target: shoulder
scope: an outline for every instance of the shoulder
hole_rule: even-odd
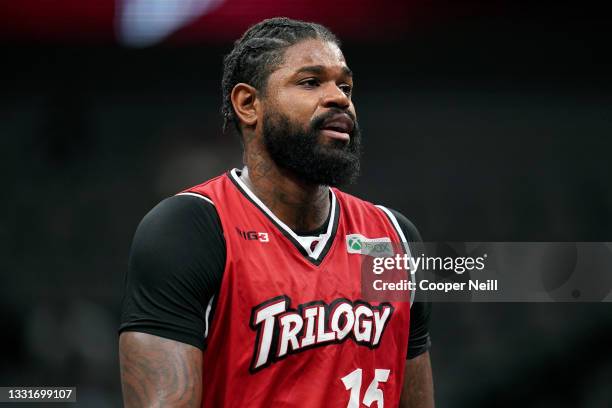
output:
[[[206,309],[219,289],[224,270],[226,251],[222,230],[214,205],[201,197],[194,195],[179,195],[165,199],[153,208],[140,222],[133,239],[127,273],[125,278],[120,331],[138,331],[184,342],[203,349],[207,324],[204,319]]]
[[[376,207],[381,207],[361,198],[348,193],[342,191],[336,188],[332,188],[332,190],[337,199],[340,203],[340,205],[350,211],[363,212],[370,215],[375,214],[381,214],[381,209]]]
[[[393,209],[380,206],[378,206],[386,209],[394,217],[405,236],[408,242],[421,242],[422,240],[421,234],[414,224],[414,223],[401,213]]]
[[[213,202],[208,198],[199,194],[188,192],[186,193],[181,193],[165,199],[159,203],[145,215],[138,227],[138,230],[145,228],[148,232],[167,233],[177,229],[188,227],[195,228],[199,219],[214,221],[218,216]]]
[[[214,223],[219,218],[213,202],[208,198],[200,194],[194,193],[182,193],[167,198],[158,204],[150,211],[144,217],[138,226],[138,230],[146,229],[148,233],[163,234],[182,229],[186,232],[190,229],[196,229],[202,226],[198,221],[203,220]]]
[[[338,199],[348,208],[353,208],[360,207],[372,211],[378,212],[383,212],[386,216],[396,228],[400,228],[408,242],[420,242],[422,239],[419,231],[411,220],[398,211],[381,205],[377,205],[365,200],[342,191],[334,188],[333,190]],[[395,223],[399,224],[396,227]]]
[[[202,245],[214,243],[218,246],[224,246],[220,221],[214,206],[211,201],[195,194],[181,194],[164,199],[144,216],[135,233],[131,250],[131,263],[135,263],[140,266],[146,266],[148,270],[156,270],[170,262],[183,264],[189,259],[193,258],[201,251],[194,251],[195,248],[202,248]]]

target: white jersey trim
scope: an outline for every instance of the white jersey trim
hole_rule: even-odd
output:
[[[210,323],[209,322],[212,306],[215,295],[213,295],[210,299],[207,306],[205,313],[205,329],[204,338],[208,338],[209,327]]]
[[[317,237],[304,237],[298,235],[277,217],[247,186],[240,178],[237,173],[237,169],[232,169],[230,173],[233,178],[249,196],[258,207],[263,211],[304,248],[311,258],[318,260],[327,243],[331,237],[336,215],[336,198],[333,190],[329,189],[331,196],[331,204],[330,208],[331,214],[326,232]],[[320,240],[313,250],[311,250],[310,245],[315,240]]]
[[[204,200],[208,202],[214,206],[214,205],[213,201],[206,197],[202,195],[196,193],[188,192],[182,192],[184,193],[179,193],[175,195],[178,196],[192,196],[203,199]]]

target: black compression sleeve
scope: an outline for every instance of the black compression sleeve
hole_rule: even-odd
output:
[[[429,350],[431,344],[429,332],[429,323],[431,311],[431,302],[415,302],[412,306],[410,316],[410,330],[407,359],[412,359]],[[422,239],[416,227],[404,216],[400,213],[390,209],[390,210],[396,218],[398,223],[408,242],[421,242]]]
[[[431,343],[429,332],[429,321],[431,309],[431,302],[416,302],[412,305],[410,317],[410,331],[407,358],[412,359],[429,350]]]
[[[206,309],[213,295],[218,292],[225,264],[226,251],[220,221],[213,205],[201,198],[187,195],[179,195],[164,200],[145,216],[138,227],[133,239],[122,307],[120,332],[129,331],[143,332],[190,344],[201,349],[205,346],[205,321]]]

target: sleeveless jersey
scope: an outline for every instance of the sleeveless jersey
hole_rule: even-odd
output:
[[[212,321],[206,327],[206,347],[203,356],[203,407],[379,407],[394,407],[398,405],[402,386],[409,336],[410,302],[366,302],[361,297],[361,255],[350,249],[350,237],[389,238],[393,243],[405,240],[396,220],[390,212],[330,187],[331,212],[327,231],[321,240],[310,247],[299,245],[300,238],[272,213],[239,178],[237,169],[223,175],[180,193],[201,196],[214,204],[220,219],[226,244],[226,263],[219,293],[215,296]]]

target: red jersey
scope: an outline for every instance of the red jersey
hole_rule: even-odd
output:
[[[207,331],[207,342],[203,357],[203,407],[370,407],[397,406],[400,398],[409,337],[410,302],[365,302],[361,295],[361,255],[351,248],[350,237],[386,238],[390,242],[406,241],[391,212],[330,187],[331,212],[327,230],[311,242],[297,235],[273,214],[238,177],[235,170],[183,192],[205,197],[214,204],[220,219],[226,243],[226,264],[211,323]]]

